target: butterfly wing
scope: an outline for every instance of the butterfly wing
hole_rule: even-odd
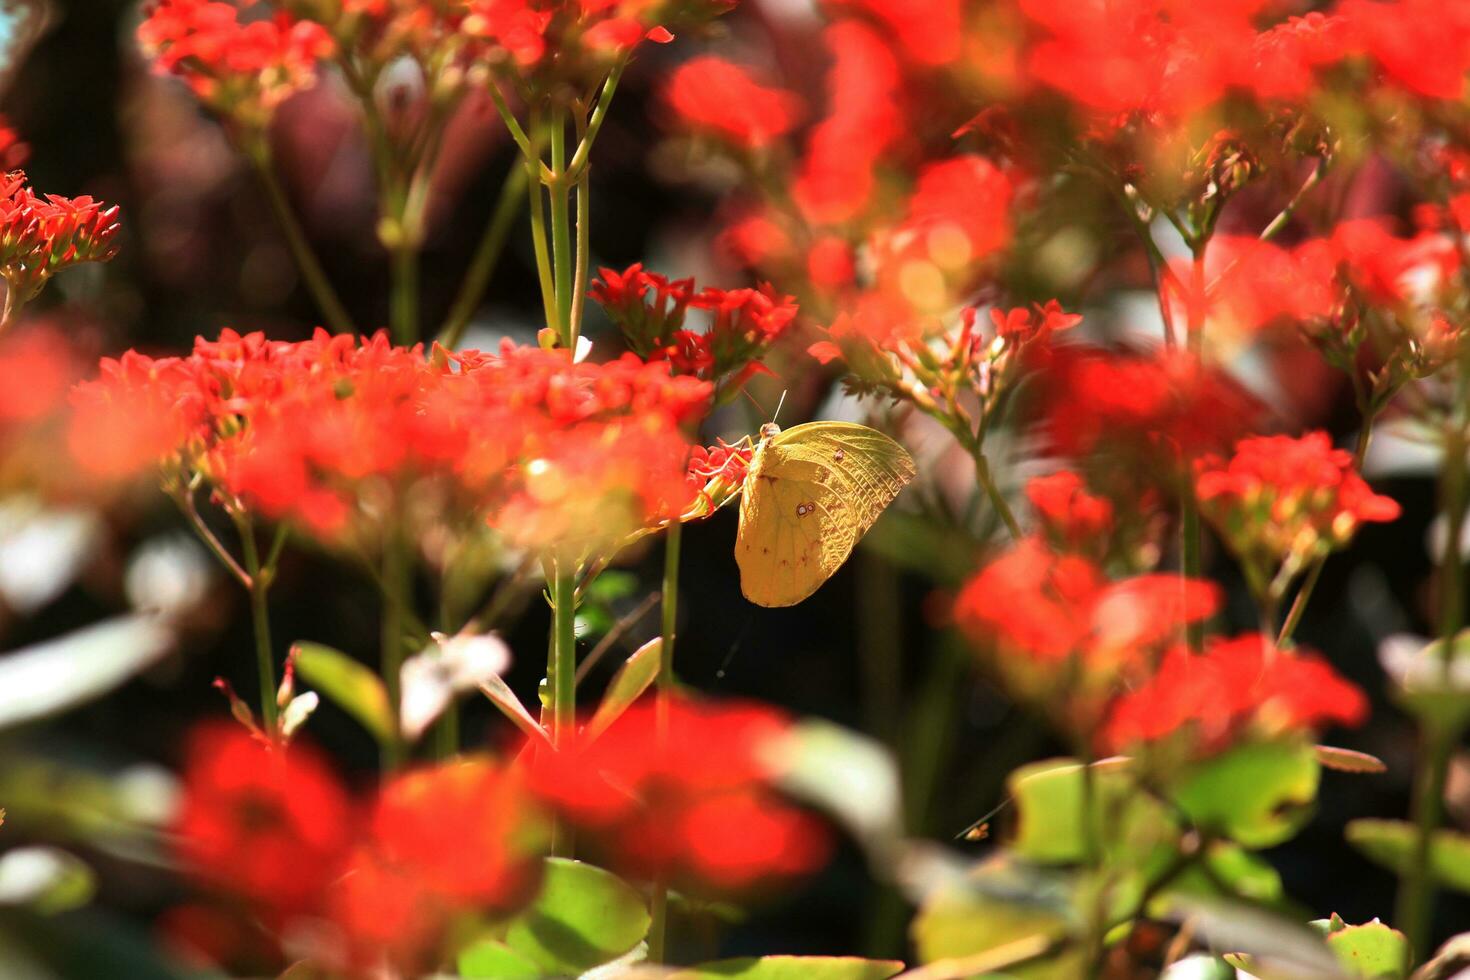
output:
[[[870,428],[852,423],[816,422],[793,427],[762,443],[751,464],[742,496],[736,553],[744,595],[751,601],[763,606],[789,606],[800,602],[819,588],[846,560],[857,543],[916,472],[911,457],[897,442]]]

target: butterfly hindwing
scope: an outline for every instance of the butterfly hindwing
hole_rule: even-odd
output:
[[[902,447],[878,431],[852,423],[819,422],[800,425],[762,441],[752,461],[742,495],[737,556],[744,595],[753,602],[769,607],[797,604],[816,590],[844,563],[855,545],[914,474],[913,461]]]

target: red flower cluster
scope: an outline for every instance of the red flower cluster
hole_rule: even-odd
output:
[[[1232,639],[1212,639],[1200,655],[1180,646],[1170,649],[1155,672],[1145,683],[1116,699],[1101,735],[1103,751],[1137,751],[1142,745],[1175,738],[1185,739],[1196,756],[1217,752],[1242,739],[1248,731],[1266,738],[1288,732],[1313,731],[1329,724],[1357,725],[1367,716],[1367,701],[1361,690],[1338,675],[1326,661],[1308,652],[1279,650],[1265,637],[1254,633]]]
[[[1046,340],[1055,332],[1068,329],[1082,322],[1082,315],[1065,313],[1058,301],[1050,300],[1044,306],[1037,304],[1033,310],[1022,307],[1004,311],[994,307],[989,312],[998,337],[1010,344],[1022,344],[1035,339]]]
[[[119,231],[117,206],[107,207],[89,197],[66,198],[55,195],[38,196],[26,183],[25,173],[15,170],[0,180],[0,273],[7,285],[6,308],[10,316],[35,296],[56,273],[80,263],[109,261],[116,253],[116,237]]]
[[[1090,493],[1080,475],[1071,470],[1063,470],[1046,476],[1033,478],[1026,484],[1025,494],[1037,516],[1049,542],[1055,549],[1097,556],[1105,550],[1114,525],[1114,508],[1111,500]]]
[[[827,842],[815,820],[779,801],[771,785],[773,773],[769,750],[786,730],[786,719],[769,709],[747,705],[714,705],[673,698],[664,718],[655,704],[643,700],[599,736],[557,753],[539,750],[533,763],[533,786],[549,805],[578,828],[578,843],[606,860],[609,867],[640,877],[664,876],[691,890],[729,894],[811,871],[826,857]]]
[[[589,295],[602,306],[612,320],[618,324],[634,353],[651,360],[668,360],[675,371],[721,384],[716,401],[732,396],[754,372],[762,369],[759,360],[793,323],[799,310],[793,297],[779,295],[766,283],[755,289],[724,290],[708,287],[696,292],[693,279],[671,281],[636,264],[620,273],[605,268],[600,270],[602,279],[591,284]],[[683,326],[690,309],[708,314],[710,324],[701,332]]]
[[[1110,583],[1096,565],[1081,556],[1057,554],[1035,538],[1027,538],[984,567],[962,590],[955,604],[955,620],[977,646],[993,653],[992,663],[1010,688],[1045,705],[1058,694],[1068,690],[1087,701],[1109,695],[1120,676],[1135,674],[1147,667],[1149,651],[1174,639],[1187,624],[1202,621],[1218,609],[1221,591],[1213,583],[1164,575],[1144,575]],[[1071,722],[1077,724],[1088,716],[1086,703],[1051,707],[1077,713]]]
[[[1095,349],[1066,348],[1058,349],[1043,381],[1048,393],[1046,426],[1056,453],[1080,459],[1100,452],[1114,454],[1173,475],[1181,464],[1208,453],[1223,451],[1250,430],[1262,411],[1257,401],[1224,373],[1184,354],[1161,353],[1154,356],[1107,352]]]
[[[671,377],[666,367],[629,357],[605,364],[573,364],[565,352],[507,346],[497,354],[394,348],[382,334],[367,341],[318,331],[310,341],[287,343],[225,331],[218,342],[198,341],[190,357],[153,359],[130,351],[119,361],[104,361],[101,379],[78,388],[71,447],[83,465],[114,476],[162,460],[173,477],[204,474],[227,504],[294,521],[327,538],[349,532],[357,521],[394,512],[395,502],[439,500],[448,511],[424,517],[448,520],[478,514],[526,545],[566,544],[628,533],[686,506],[686,443],[680,427],[708,407],[709,386],[695,379]]]
[[[261,18],[243,16],[258,0],[152,0],[138,32],[139,41],[160,70],[182,77],[206,105],[249,126],[263,127],[276,107],[288,97],[315,84],[317,62],[332,51],[332,40],[318,24],[296,20],[284,13]]]
[[[1375,494],[1356,471],[1351,452],[1334,448],[1326,432],[1311,432],[1302,437],[1262,436],[1240,440],[1231,458],[1207,457],[1197,463],[1196,492],[1202,514],[1214,525],[1229,548],[1246,564],[1271,574],[1282,561],[1297,567],[1346,545],[1362,523],[1393,521],[1400,515],[1399,505],[1390,498]]]
[[[800,100],[792,93],[759,85],[743,68],[715,57],[699,57],[686,62],[671,74],[666,83],[664,99],[683,124],[695,131],[723,139],[742,149],[759,150],[791,131],[797,123],[801,110]]]
[[[384,787],[366,820],[356,817],[359,807],[321,758],[300,745],[269,745],[234,725],[209,725],[195,733],[190,744],[184,779],[184,802],[175,831],[179,853],[186,866],[207,886],[243,899],[277,931],[299,917],[328,917],[347,935],[349,948],[323,948],[316,955],[342,969],[368,973],[385,961],[400,970],[429,970],[437,960],[435,947],[457,915],[511,910],[532,896],[546,833],[535,806],[514,775],[485,760],[461,761],[402,775]]]

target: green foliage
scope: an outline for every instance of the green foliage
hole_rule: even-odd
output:
[[[1315,921],[1311,924],[1326,935],[1328,945],[1344,969],[1353,976],[1374,980],[1402,977],[1408,951],[1406,937],[1400,932],[1376,920],[1360,925],[1349,925],[1334,913],[1329,919]]]
[[[644,644],[627,659],[614,676],[586,730],[589,738],[595,738],[603,732],[614,722],[652,685],[658,674],[661,663],[662,639],[656,638]]]
[[[499,940],[485,939],[472,944],[460,953],[457,959],[457,970],[461,977],[479,980],[535,980],[545,975],[535,962],[515,951]]]
[[[702,964],[673,972],[666,980],[887,980],[904,970],[904,963],[892,960],[871,960],[853,957],[766,956],[729,959]]]
[[[645,937],[651,921],[641,893],[615,875],[591,865],[562,858],[548,858],[541,890],[531,906],[511,920],[505,931],[504,944],[513,954],[549,975],[576,975],[628,953]]]
[[[392,710],[384,684],[371,669],[343,652],[318,643],[302,642],[294,646],[296,671],[303,680],[345,711],[361,724],[383,745],[395,741],[395,725]]]
[[[1415,825],[1404,821],[1376,819],[1359,819],[1348,823],[1345,832],[1347,840],[1372,860],[1403,875],[1411,865],[1417,838]],[[1435,880],[1442,885],[1463,892],[1470,892],[1470,836],[1447,829],[1438,829],[1431,834],[1430,867]]]
[[[1251,848],[1263,848],[1280,844],[1292,836],[1309,817],[1321,777],[1314,747],[1301,741],[1253,742],[1237,747],[1192,769],[1171,791],[1171,797],[1198,827],[1212,834],[1229,838]]]
[[[96,890],[95,876],[91,868],[80,859],[66,851],[44,846],[29,846],[11,849],[0,856],[0,906],[20,907],[29,909],[43,915],[52,915],[89,904]]]

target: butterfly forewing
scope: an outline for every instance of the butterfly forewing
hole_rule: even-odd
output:
[[[751,464],[741,501],[740,532],[736,550],[744,595],[755,603],[768,606],[791,606],[810,595],[843,564],[857,542],[915,473],[912,460],[899,444],[873,429],[850,423],[819,422],[798,426],[763,442]]]

